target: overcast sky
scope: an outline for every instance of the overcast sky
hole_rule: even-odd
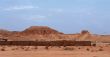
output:
[[[22,30],[30,26],[48,26],[57,30],[61,32],[68,33],[76,33],[81,31],[82,30],[88,30],[93,33],[98,34],[110,34],[110,0],[0,0],[0,27],[1,29],[16,30]]]

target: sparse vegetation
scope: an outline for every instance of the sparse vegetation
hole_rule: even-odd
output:
[[[37,45],[36,47],[35,45],[34,49],[38,49]]]
[[[56,46],[60,48],[62,47],[60,46]]]
[[[90,49],[88,48],[85,50],[90,51]]]
[[[6,51],[5,48],[1,48],[1,51]]]
[[[28,51],[29,51],[29,48],[26,48],[23,50]]]
[[[104,51],[101,47],[98,51]]]
[[[17,50],[14,48],[12,48],[12,50]]]
[[[82,49],[80,47],[77,49]]]
[[[91,45],[95,47],[96,47],[96,44]]]
[[[21,49],[25,49],[25,47],[24,46],[20,46]]]
[[[48,50],[49,48],[49,46],[45,46],[45,49]]]
[[[71,47],[70,47],[65,47],[64,50],[70,50],[71,51],[75,49]]]
[[[94,56],[92,57],[96,57],[98,56]]]

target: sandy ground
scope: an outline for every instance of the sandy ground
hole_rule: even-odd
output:
[[[41,47],[42,46],[37,47],[33,46],[35,47],[31,46],[22,46],[24,47],[18,46],[1,46],[0,49],[0,57],[110,57],[110,46],[99,46],[95,47],[89,46],[84,47],[80,46],[74,47],[76,46],[68,47],[50,47],[48,48],[43,46]]]

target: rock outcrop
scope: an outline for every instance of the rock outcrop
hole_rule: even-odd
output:
[[[20,33],[28,35],[33,34],[43,35],[52,34],[64,34],[62,33],[57,31],[46,26],[32,26],[30,27]]]
[[[1,29],[0,32],[0,38],[5,38],[9,40],[20,41],[26,41],[35,40],[33,41],[38,40],[68,40],[83,41],[91,41],[106,42],[110,42],[110,35],[100,35],[92,34],[88,31],[86,30],[81,31],[81,33],[71,34],[65,34],[53,29],[46,26],[32,26],[28,28],[23,31],[10,31]]]

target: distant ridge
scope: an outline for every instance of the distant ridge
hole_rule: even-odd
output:
[[[56,30],[46,26],[32,26],[22,31],[10,31],[2,29],[0,29],[0,38],[5,38],[9,40],[20,41],[24,41],[35,40],[33,41],[38,40],[73,40],[86,41],[90,41],[105,42],[110,42],[110,35],[100,35],[92,34],[88,31],[87,30],[83,30],[79,33],[73,34],[65,34]]]

